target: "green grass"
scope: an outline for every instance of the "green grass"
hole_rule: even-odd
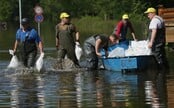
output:
[[[115,20],[108,20],[106,21],[98,17],[93,17],[87,16],[80,19],[81,20],[77,19],[73,19],[72,21],[76,26],[80,33],[82,41],[86,38],[94,34],[105,34],[109,35],[112,34],[114,28],[117,21]]]
[[[112,34],[115,27],[118,21],[119,20],[103,20],[102,18],[98,17],[84,16],[86,17],[83,17],[79,19],[73,19],[72,22],[73,23],[75,24],[77,28],[80,33],[81,39],[81,41],[83,41],[88,37],[94,34],[105,34],[109,35]],[[135,33],[138,39],[138,40],[145,39],[146,39],[147,35],[146,30],[147,32],[146,28],[147,28],[143,21],[141,22],[137,20],[133,19],[132,23],[135,30]],[[132,35],[131,37],[129,30],[128,33],[127,37],[128,39],[132,39]]]

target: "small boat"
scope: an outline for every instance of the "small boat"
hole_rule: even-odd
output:
[[[102,58],[102,62],[104,67],[106,70],[117,71],[131,70],[135,70],[139,69],[141,70],[147,68],[151,63],[153,59],[154,62],[154,58],[150,53],[148,54],[142,54],[141,52],[140,56],[137,51],[136,54],[131,55],[129,54],[125,54],[126,50],[128,50],[130,46],[131,42],[123,42],[125,43],[120,43],[116,45],[110,46],[109,45],[108,51],[109,49],[109,53],[110,53],[117,48],[122,48],[125,50],[120,50],[120,49],[112,53],[112,55],[115,54],[116,56],[109,57],[109,56],[107,57],[103,56]],[[101,52],[103,52],[102,50]]]
[[[118,57],[106,58],[102,58],[102,62],[104,66],[105,69],[113,71],[117,71],[132,70],[139,69],[141,70],[146,68],[147,67],[148,67],[150,61],[154,59],[153,56],[131,56],[127,57]]]

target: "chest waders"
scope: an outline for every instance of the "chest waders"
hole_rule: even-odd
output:
[[[35,63],[35,59],[37,54],[37,47],[34,39],[32,40],[33,39],[28,39],[29,37],[30,32],[25,38],[25,41],[24,42],[20,42],[19,47],[20,53],[19,51],[20,55],[20,58],[23,63],[24,66],[27,67],[34,67]]]
[[[84,49],[86,62],[86,66],[84,66],[90,70],[96,70],[98,68],[98,64],[99,60],[97,55],[96,54],[95,45],[97,38],[99,35],[97,34],[98,35],[94,35],[87,39],[84,43]],[[100,39],[102,39],[102,41],[101,45],[105,44],[106,43],[107,44],[106,47],[107,48],[108,43],[107,42],[109,41],[105,39],[107,38],[103,38],[100,34]]]
[[[63,59],[64,59],[66,54],[67,54],[67,57],[72,60],[75,66],[75,67],[79,67],[79,64],[75,54],[75,44],[73,34],[75,31],[74,32],[73,27],[70,23],[70,25],[62,25],[64,26],[58,25],[57,30],[58,28],[58,32],[59,36],[58,34],[59,44],[59,49],[57,53],[58,53],[58,64],[61,64]],[[61,65],[60,67],[62,67]]]
[[[156,60],[158,64],[159,69],[160,68],[164,67],[167,68],[169,67],[168,62],[166,57],[165,46],[165,26],[163,22],[162,22],[160,18],[156,17],[154,18],[156,18],[160,20],[160,21],[163,25],[164,26],[160,29],[157,29],[157,31],[155,39],[152,46],[152,53],[155,57]],[[150,30],[149,33],[149,39],[151,38],[152,30]]]
[[[91,41],[94,45],[95,43],[94,42],[96,41],[95,36],[90,37],[88,40],[87,39],[84,43],[84,49],[86,62],[85,67],[89,69],[90,70],[96,70],[98,67],[98,58],[95,52],[95,46],[90,43]]]

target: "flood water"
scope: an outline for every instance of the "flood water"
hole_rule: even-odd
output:
[[[58,71],[51,69],[51,65],[53,62],[54,57],[50,57],[50,51],[46,51],[46,57],[44,58],[45,62],[46,71],[39,73],[33,71],[25,70],[20,70],[8,69],[6,68],[10,61],[9,59],[0,61],[0,99],[0,107],[3,108],[174,108],[174,78],[173,69],[171,68],[169,73],[158,72],[152,68],[145,70],[147,71],[128,72],[124,73],[104,70],[91,71],[79,70],[70,71],[60,70]],[[1,54],[4,53],[8,55],[9,54],[1,51]],[[170,52],[170,54],[174,53],[174,52]],[[169,62],[172,63],[172,61]]]
[[[0,97],[0,108],[174,108],[174,62],[174,51],[166,49],[169,62],[171,68],[169,73],[162,72],[158,72],[153,66],[145,70],[133,72],[126,72],[126,73],[103,70],[92,71],[80,70],[55,70],[51,68],[54,63],[55,55],[54,40],[54,36],[50,36],[51,33],[42,39],[49,41],[50,42],[45,42],[45,52],[44,65],[46,70],[40,73],[29,70],[21,70],[7,69],[11,57],[8,53],[8,49],[12,47],[14,40],[14,29],[12,33],[9,29],[8,34],[4,36],[5,32],[0,32]],[[7,43],[6,40],[10,40]]]

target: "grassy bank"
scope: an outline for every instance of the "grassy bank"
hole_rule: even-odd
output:
[[[119,20],[103,20],[103,19],[98,17],[94,17],[86,16],[87,17],[83,17],[80,19],[73,19],[72,21],[76,26],[77,28],[80,32],[81,36],[81,40],[84,41],[84,39],[85,39],[90,36],[94,34],[105,34],[109,35],[109,34],[113,33],[113,31],[118,21]],[[137,38],[141,40],[142,39],[146,39],[146,35],[147,35],[146,31],[148,30],[146,30],[147,26],[146,28],[147,25],[143,22],[136,20],[132,19],[134,20],[131,20],[133,24],[133,28],[134,27]],[[129,32],[128,31],[128,35],[127,37],[131,39],[132,39],[132,38]]]
[[[77,27],[77,28],[80,32],[81,37],[82,41],[86,38],[94,34],[106,34],[108,35],[112,33],[114,28],[117,21],[115,20],[108,20],[106,21],[101,18],[97,17],[93,17],[87,16],[88,17],[84,17],[80,19],[73,19],[72,21]]]

